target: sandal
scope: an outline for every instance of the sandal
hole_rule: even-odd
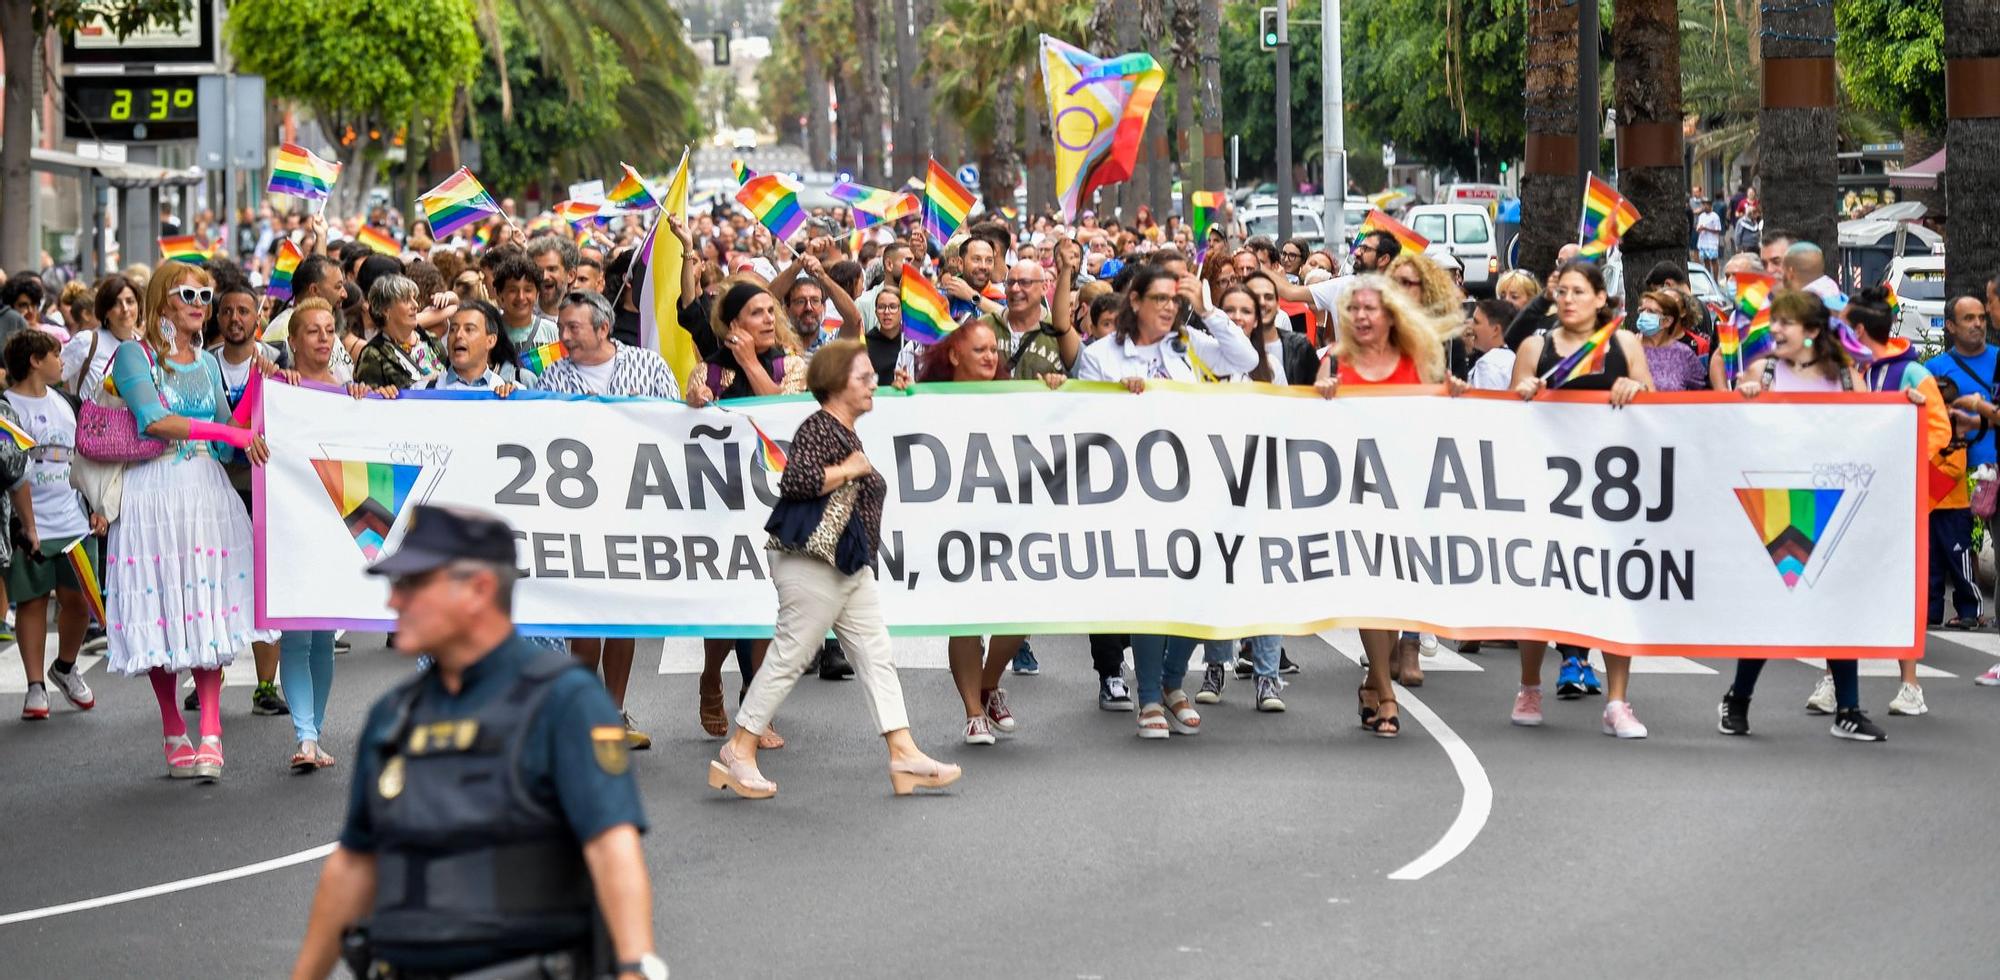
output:
[[[1992,627],[1992,621],[1983,615],[1970,618],[1956,617],[1943,623],[1943,629],[1958,631],[1970,631],[1986,629]]]
[[[1187,693],[1182,690],[1177,689],[1166,693],[1166,707],[1173,732],[1183,735],[1199,735],[1201,730],[1201,716],[1191,707]]]
[[[1400,734],[1400,713],[1397,709],[1397,701],[1393,697],[1380,700],[1380,708],[1389,710],[1394,713],[1378,713],[1369,729],[1378,737],[1393,738]]]
[[[1365,683],[1357,688],[1358,712],[1361,726],[1369,730],[1373,730],[1373,720],[1378,715],[1379,694]],[[1370,704],[1371,700],[1378,704]]]
[[[758,747],[760,751],[783,749],[786,745],[786,741],[775,729],[773,725],[767,725],[766,731],[758,736]]]
[[[334,767],[337,761],[316,744],[314,748],[315,752],[314,766],[321,769]]]
[[[297,750],[291,757],[288,763],[291,770],[296,774],[302,774],[319,769],[317,749],[309,742],[300,742]]]
[[[1137,716],[1138,736],[1143,739],[1167,739],[1171,733],[1171,728],[1167,718],[1167,710],[1159,703],[1150,703],[1141,708]]]
[[[712,738],[722,738],[728,734],[728,722],[725,712],[724,699],[720,686],[720,677],[716,678],[712,686],[705,676],[701,683],[699,694],[699,722],[705,734]]]

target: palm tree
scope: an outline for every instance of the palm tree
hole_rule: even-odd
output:
[[[878,55],[879,39],[879,0],[853,0],[853,32],[857,46],[851,94],[854,100],[853,120],[860,139],[862,181],[878,186],[885,182],[880,112],[883,99],[882,65]]]
[[[1993,118],[1993,92],[1968,88],[1953,93],[1947,108],[1946,138],[1949,151],[1946,191],[1951,231],[1950,247],[1946,254],[1948,296],[1964,292],[1980,295],[1989,277],[2000,276],[2000,118]],[[2000,3],[1995,0],[1944,0],[1944,49],[1948,92],[1955,74],[1969,75],[1974,60],[2000,58]],[[1984,98],[1984,108],[1961,103]]]
[[[1201,9],[1198,27],[1199,38],[1198,47],[1202,61],[1201,74],[1202,186],[1208,190],[1218,192],[1226,190],[1227,176],[1224,163],[1220,71],[1220,44],[1221,0],[1200,0]]]
[[[829,109],[826,78],[823,72],[820,47],[813,36],[812,8],[802,11],[800,4],[786,3],[779,12],[780,29],[789,38],[799,56],[801,82],[807,93],[806,129],[807,155],[810,168],[825,167],[832,157],[828,128]]]
[[[1576,167],[1577,8],[1572,4],[1547,3],[1528,7],[1528,54],[1525,72],[1526,150],[1522,178],[1522,222],[1518,266],[1541,273],[1553,269],[1560,246],[1573,240],[1579,207]]]
[[[1186,190],[1191,192],[1196,186],[1194,161],[1201,156],[1196,142],[1202,135],[1196,130],[1194,114],[1194,96],[1201,79],[1201,34],[1199,29],[1201,0],[1173,0],[1168,35],[1171,40],[1171,52],[1176,101],[1175,125],[1176,135],[1175,157],[1180,163],[1183,176],[1187,179]],[[1189,205],[1191,193],[1183,193],[1181,215],[1185,219],[1191,216]]]
[[[1761,50],[1764,66],[1764,102],[1759,118],[1758,148],[1761,201],[1767,228],[1788,230],[1827,249],[1837,248],[1838,191],[1837,182],[1837,101],[1834,77],[1834,15],[1831,5],[1798,4],[1765,8]]]
[[[1687,184],[1680,139],[1682,115],[1679,21],[1675,0],[1616,0],[1612,48],[1616,75],[1615,102],[1620,137],[1619,190],[1643,216],[1623,240],[1627,309],[1637,309],[1646,271],[1659,262],[1684,260],[1689,232],[1688,212],[1681,197]]]

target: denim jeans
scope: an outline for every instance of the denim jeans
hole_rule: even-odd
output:
[[[1279,676],[1280,656],[1282,649],[1282,638],[1276,635],[1250,636],[1251,656],[1255,676],[1275,679]],[[1238,640],[1222,640],[1204,642],[1204,663],[1228,665],[1233,662],[1238,646]]]
[[[1131,638],[1138,698],[1140,706],[1163,703],[1164,690],[1182,688],[1196,641],[1192,638],[1134,634]]]
[[[319,741],[333,677],[334,633],[329,630],[304,631],[286,630],[280,640],[280,681],[289,707],[297,741]]]
[[[1852,659],[1828,659],[1827,664],[1834,683],[1836,706],[1841,709],[1859,708],[1858,671],[1858,662]],[[1739,659],[1731,692],[1742,698],[1750,698],[1758,679],[1768,660],[1761,658]]]

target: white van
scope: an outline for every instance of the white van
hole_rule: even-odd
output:
[[[1500,272],[1499,250],[1492,217],[1484,206],[1479,204],[1434,204],[1413,207],[1403,216],[1402,223],[1434,245],[1446,246],[1464,267],[1464,279],[1467,292],[1489,297]]]
[[[1905,256],[1892,259],[1884,279],[1895,291],[1901,309],[1892,328],[1895,335],[1909,338],[1914,344],[1948,344],[1944,330],[1946,292],[1945,285],[1944,256],[1939,255],[1926,256]]]

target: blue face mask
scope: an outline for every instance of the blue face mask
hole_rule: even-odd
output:
[[[1639,331],[1643,336],[1654,336],[1662,329],[1662,317],[1660,313],[1649,311],[1643,311],[1638,314],[1636,323]]]

